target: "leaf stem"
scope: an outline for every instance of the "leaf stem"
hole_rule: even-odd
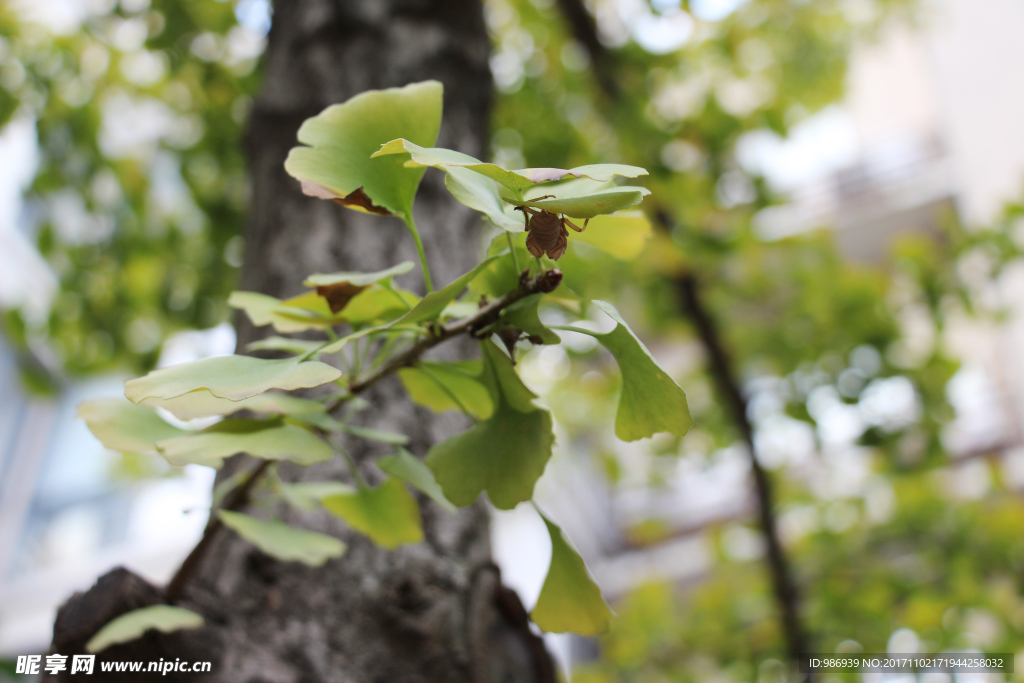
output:
[[[308,360],[324,348],[337,339],[337,335],[330,328],[326,328],[328,333],[329,340],[318,347],[298,356],[298,362],[303,362]]]
[[[394,285],[391,278],[389,278],[380,284],[395,297],[404,306],[407,311],[411,311],[413,307],[410,303],[395,290]]]
[[[369,487],[362,477],[359,471],[356,463],[352,457],[345,448],[343,448],[336,438],[332,437],[330,439],[332,444],[340,451],[346,460],[350,469],[354,479],[361,490]]]
[[[434,291],[431,277],[428,266],[422,241],[411,212],[411,209],[404,217],[404,221],[414,239],[417,249],[422,268],[425,286],[428,294]]]
[[[515,269],[517,275],[522,272],[519,264],[518,259],[516,252],[515,245],[511,232],[506,231],[506,235],[512,257],[513,262]]]
[[[363,338],[359,338],[354,341],[351,346],[352,360],[352,376],[356,376],[360,372],[362,363],[361,342],[363,342]]]

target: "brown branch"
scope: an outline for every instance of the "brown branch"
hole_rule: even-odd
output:
[[[379,381],[401,369],[413,365],[430,349],[446,341],[463,334],[475,335],[496,321],[503,310],[512,304],[530,295],[555,291],[562,279],[562,271],[553,269],[541,273],[528,280],[528,271],[524,271],[519,284],[515,289],[481,308],[474,314],[447,327],[435,325],[434,332],[386,363],[366,377],[349,385],[349,395],[336,400],[327,410],[333,411],[351,397],[366,390]],[[166,599],[172,604],[181,599],[185,587],[212,545],[214,539],[223,525],[219,518],[212,513],[201,539],[186,558],[164,591]],[[219,509],[236,510],[247,504],[254,486],[266,471],[271,461],[264,460],[243,483],[229,494]]]
[[[608,97],[612,99],[618,99],[620,92],[618,85],[612,71],[613,64],[607,49],[598,36],[596,22],[586,8],[582,0],[557,0],[558,6],[574,37],[586,50],[591,61],[593,74],[599,85]]]
[[[479,309],[476,313],[447,327],[436,326],[434,334],[424,338],[402,353],[387,362],[365,378],[349,385],[350,393],[354,395],[364,391],[375,383],[401,369],[415,364],[426,351],[448,340],[466,333],[475,336],[477,332],[483,330],[496,321],[503,310],[512,304],[528,296],[539,293],[551,293],[562,281],[562,271],[555,269],[541,273],[532,279],[526,279],[528,271],[524,271],[520,284],[517,288]]]
[[[710,372],[732,415],[733,420],[747,445],[757,497],[757,510],[760,525],[766,540],[768,560],[776,600],[779,606],[788,653],[794,664],[799,662],[800,655],[809,652],[808,642],[799,617],[799,595],[780,541],[774,510],[771,481],[756,456],[752,427],[747,416],[747,402],[740,389],[716,324],[700,299],[698,279],[690,272],[679,277],[676,282],[687,314],[693,322],[707,355]]]

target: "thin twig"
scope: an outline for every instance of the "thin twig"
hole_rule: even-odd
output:
[[[436,326],[433,334],[425,337],[372,372],[364,378],[350,383],[349,391],[352,396],[364,391],[382,379],[402,368],[412,366],[430,349],[448,340],[466,333],[473,335],[496,320],[503,309],[528,296],[539,293],[551,293],[562,281],[562,271],[553,269],[541,273],[529,280],[525,273],[521,280],[520,285],[515,289],[481,308],[471,316],[445,327]],[[345,402],[348,397],[341,397],[327,410],[332,411]]]
[[[779,606],[788,653],[794,663],[798,663],[800,655],[809,652],[808,643],[799,615],[799,596],[779,536],[773,505],[771,481],[756,456],[752,427],[747,416],[747,403],[736,380],[730,359],[721,340],[716,323],[706,309],[699,294],[699,284],[694,274],[686,273],[678,278],[677,282],[685,310],[695,326],[708,357],[709,370],[732,415],[733,420],[748,448],[752,472],[757,495],[757,509],[760,525],[766,540],[768,560],[776,599]]]

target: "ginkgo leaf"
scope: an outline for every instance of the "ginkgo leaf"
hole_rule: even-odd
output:
[[[307,465],[328,460],[333,456],[333,451],[329,445],[304,428],[277,420],[246,420],[226,419],[208,428],[157,441],[156,445],[158,452],[174,465],[197,464],[220,468],[224,458],[243,452],[253,456],[273,460],[288,460],[301,465]]]
[[[471,270],[441,289],[428,294],[407,314],[396,322],[404,324],[418,323],[436,319],[442,313],[446,306],[462,292],[476,275],[490,264],[497,257],[489,257],[480,263]]]
[[[444,495],[442,490],[437,483],[431,470],[418,459],[406,450],[399,448],[396,454],[378,459],[375,464],[384,472],[405,482],[424,493],[446,510],[455,512],[456,508]]]
[[[320,286],[347,283],[360,286],[373,284],[389,278],[408,273],[415,267],[412,261],[405,261],[395,266],[381,271],[367,273],[359,272],[340,272],[329,274],[313,274],[302,283],[308,287],[315,288]]]
[[[142,400],[140,405],[164,408],[180,419],[185,420],[208,416],[229,415],[240,410],[247,410],[259,413],[298,415],[323,414],[326,406],[317,402],[277,392],[268,392],[237,401],[217,397],[205,390],[197,390],[169,399],[150,397]]]
[[[274,351],[282,351],[298,355],[311,354],[323,346],[323,342],[275,336],[272,336],[267,338],[255,341],[246,345],[245,349],[248,351],[267,350]]]
[[[516,253],[516,259],[512,258],[508,243],[510,234],[505,233],[494,238],[488,248],[487,256],[499,256],[478,274],[469,285],[471,292],[497,298],[518,287],[522,270],[533,262],[533,257],[525,247],[525,237],[522,233],[511,236]],[[547,268],[546,257],[542,257],[542,262]],[[517,261],[520,269],[516,267]]]
[[[524,413],[532,412],[540,409],[533,402],[537,397],[522,381],[509,357],[504,354],[496,345],[490,342],[486,342],[481,344],[484,367],[481,377],[492,396],[492,401],[498,397],[516,411]]]
[[[588,195],[534,200],[519,200],[505,195],[504,200],[516,206],[531,207],[574,218],[587,219],[628,209],[640,203],[649,192],[643,187],[623,186]]]
[[[607,631],[610,625],[612,613],[581,557],[571,545],[560,528],[541,514],[548,531],[552,546],[552,554],[549,569],[538,600],[530,615],[533,622],[544,631],[559,633],[570,632],[588,636]]]
[[[401,158],[370,158],[381,146],[398,135],[403,135],[414,142],[429,146],[435,143],[440,127],[442,104],[442,85],[435,81],[426,81],[401,88],[367,91],[342,104],[329,107],[317,116],[307,120],[299,129],[298,141],[309,146],[292,148],[285,163],[285,171],[302,182],[303,191],[308,195],[333,200],[347,207],[366,212],[387,215],[409,215],[424,168],[407,168]]]
[[[468,207],[482,213],[496,226],[508,231],[521,232],[525,227],[523,215],[515,212],[513,207],[503,200],[493,180],[467,168],[456,166],[448,166],[445,181],[446,187],[456,200]]]
[[[346,545],[341,540],[328,535],[297,528],[278,521],[266,521],[241,513],[225,510],[218,510],[217,515],[224,524],[265,553],[282,561],[297,561],[312,567],[322,566],[328,559],[341,556],[346,551]]]
[[[255,292],[235,291],[229,296],[228,305],[233,308],[243,310],[256,328],[271,324],[276,331],[283,333],[295,333],[313,329],[324,329],[344,322],[346,318],[332,312],[328,300],[320,296],[315,292],[309,292],[284,300]]]
[[[320,501],[326,509],[345,520],[352,528],[366,535],[379,545],[391,549],[403,544],[417,543],[423,539],[422,525],[419,509],[414,499],[399,479],[389,479],[376,488],[362,487],[352,493],[327,496]]]
[[[409,153],[411,158],[406,166],[434,166],[443,168],[456,167],[463,167],[485,176],[515,191],[521,192],[537,184],[557,181],[570,177],[588,177],[597,180],[606,181],[616,176],[635,178],[647,174],[646,170],[639,167],[617,164],[594,164],[570,169],[548,168],[531,168],[516,170],[507,170],[495,164],[482,162],[468,155],[458,152],[441,148],[425,148],[407,139],[395,139],[382,146],[375,156]]]
[[[667,432],[680,436],[686,435],[692,423],[685,392],[659,365],[610,303],[594,300],[594,304],[617,322],[616,327],[610,333],[600,334],[580,328],[562,328],[592,336],[610,351],[618,363],[622,377],[615,427],[616,436],[625,441],[635,441],[662,432]]]
[[[479,311],[480,305],[478,301],[463,300],[461,301],[454,301],[448,304],[442,312],[440,316],[441,319],[455,319],[468,317]]]
[[[170,438],[189,433],[167,423],[151,408],[139,406],[120,398],[102,398],[82,402],[78,406],[77,417],[84,419],[91,432],[109,449],[131,452],[143,452],[156,450],[156,442],[162,439]]]
[[[336,314],[344,309],[353,298],[371,285],[390,278],[407,273],[414,267],[412,261],[406,261],[386,270],[369,273],[349,272],[339,272],[331,274],[316,274],[312,275],[304,281],[305,285],[316,289],[318,295],[324,298],[328,303],[331,312]]]
[[[531,337],[538,340],[543,344],[551,345],[560,343],[561,339],[555,332],[543,325],[538,314],[538,306],[542,297],[542,294],[535,294],[516,302],[502,311],[501,320],[511,327],[522,331]]]
[[[346,322],[354,326],[384,323],[394,321],[411,310],[419,303],[420,297],[408,291],[395,287],[388,288],[376,284],[354,298],[343,312]]]
[[[394,432],[380,430],[349,424],[341,424],[341,430],[363,439],[394,445],[403,445],[408,443],[409,439],[407,435]]]
[[[636,257],[652,234],[652,229],[649,221],[642,211],[622,211],[607,215],[600,215],[591,219],[586,229],[581,233],[573,232],[570,238],[570,244],[574,241],[584,242],[604,251],[621,260],[630,260]]]
[[[378,334],[385,334],[391,331],[390,324],[385,324],[373,327],[367,327],[338,338],[323,348],[321,352],[325,354],[333,354],[338,353],[350,343],[359,339],[372,336]]]
[[[280,484],[280,491],[283,498],[296,508],[307,511],[315,509],[322,499],[329,496],[349,494],[354,492],[356,488],[343,482],[337,481],[313,481],[311,482],[286,483]]]
[[[486,386],[480,381],[481,361],[440,362],[422,361],[415,366],[399,370],[398,374],[411,400],[436,412],[442,412],[450,410],[464,410],[479,419],[485,419],[490,416],[493,410],[493,404]]]
[[[151,629],[167,633],[179,630],[201,628],[205,622],[199,614],[183,608],[166,605],[154,605],[126,613],[114,619],[101,628],[86,644],[86,652],[97,653],[112,645],[135,640]]]
[[[425,461],[449,501],[461,507],[471,504],[482,491],[486,491],[492,503],[500,509],[510,509],[519,503],[531,498],[535,484],[543,472],[551,455],[554,439],[550,413],[532,404],[533,394],[523,385],[509,359],[490,341],[481,342],[484,360],[483,380],[491,395],[494,406],[492,415],[469,430],[434,446]]]
[[[149,397],[169,399],[204,388],[216,397],[237,401],[274,389],[292,390],[319,386],[341,378],[341,372],[327,364],[316,361],[299,362],[298,358],[275,360],[260,359],[247,356],[232,355],[213,357],[156,370],[143,377],[125,382],[125,396],[136,404]]]

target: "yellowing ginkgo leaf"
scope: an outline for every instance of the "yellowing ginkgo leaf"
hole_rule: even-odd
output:
[[[266,521],[241,513],[225,510],[218,510],[217,515],[226,526],[267,554],[283,561],[297,561],[312,567],[322,566],[329,558],[341,556],[346,548],[345,544],[340,540],[331,536],[294,527],[278,521]]]
[[[320,114],[305,121],[298,131],[298,141],[304,145],[291,150],[285,163],[286,172],[301,181],[303,190],[307,195],[336,201],[346,207],[365,212],[386,215],[409,215],[424,168],[408,168],[399,157],[370,158],[383,144],[401,135],[426,146],[434,144],[440,128],[443,87],[438,81],[426,81],[399,88],[366,91],[343,103],[329,107]]]
[[[564,536],[563,530],[541,514],[548,531],[552,546],[552,554],[549,569],[538,600],[530,615],[532,620],[544,631],[557,633],[570,632],[588,636],[607,631],[610,625],[612,613],[581,557]]]

